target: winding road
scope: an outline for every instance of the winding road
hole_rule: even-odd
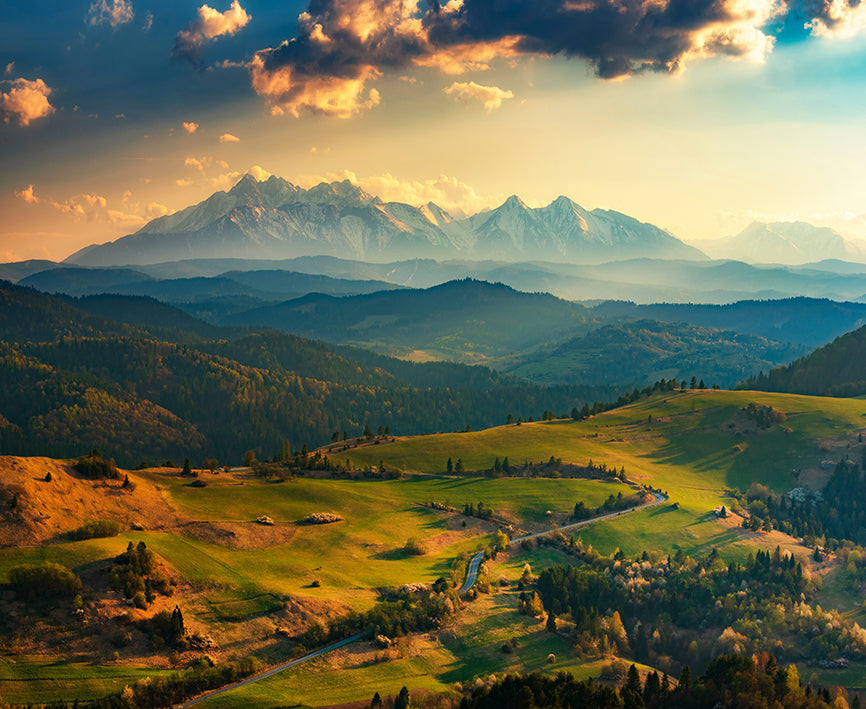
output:
[[[175,706],[175,709],[184,709],[195,705],[209,698],[223,694],[258,681],[357,641],[363,637],[363,632],[326,646],[308,654],[287,662],[245,679],[240,682],[215,690]],[[667,500],[668,496],[652,491],[654,501],[639,506],[594,517],[553,529],[509,539],[508,546],[547,535],[553,531],[564,531],[585,526],[597,522],[618,517],[663,503]],[[484,559],[484,551],[473,556],[469,563],[466,580],[460,588],[459,593],[467,591],[475,584],[480,567]]]
[[[601,515],[550,530],[526,535],[509,540],[508,546],[547,535],[553,531],[565,531],[585,526],[601,521],[614,518],[663,503],[669,498],[665,495],[652,490],[654,501],[627,509]],[[467,591],[475,584],[480,566],[484,559],[484,552],[482,551],[473,556],[468,566],[466,580],[459,590],[460,594]]]
[[[205,700],[234,690],[244,686],[271,676],[284,670],[322,655],[359,640],[364,634],[360,633],[331,644],[308,654],[287,662],[245,679],[237,683],[212,691],[181,704],[177,705],[175,709],[183,709],[197,704]]]

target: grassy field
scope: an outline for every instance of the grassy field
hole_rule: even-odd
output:
[[[19,656],[13,657],[0,657],[0,699],[8,704],[50,702],[60,699],[73,700],[77,698],[99,697],[122,689],[126,685],[148,676],[156,676],[162,673],[151,668],[123,665],[109,666],[86,662],[72,662],[59,658],[54,662],[48,662],[42,657]]]
[[[610,659],[583,660],[574,657],[566,639],[546,632],[541,619],[529,618],[517,613],[517,591],[509,590],[489,596],[481,596],[471,604],[441,633],[419,635],[401,639],[395,649],[385,650],[375,649],[370,643],[360,642],[257,683],[206,701],[201,705],[209,709],[234,707],[275,705],[279,699],[283,706],[305,705],[318,706],[369,698],[377,691],[381,696],[396,695],[404,685],[412,691],[454,692],[455,688],[509,672],[543,671],[548,672],[568,671],[580,678],[596,677]],[[515,581],[523,568],[516,562],[496,567]],[[514,651],[504,653],[501,646],[507,640],[516,640]],[[556,655],[554,662],[547,661],[550,654]],[[339,681],[333,680],[338,672]]]
[[[384,463],[420,473],[391,481],[302,478],[286,483],[265,482],[244,474],[202,475],[207,487],[190,487],[189,479],[157,472],[135,473],[160,487],[158,494],[178,513],[177,527],[124,533],[114,538],[0,549],[0,582],[6,582],[12,565],[53,560],[83,572],[119,554],[129,542],[144,541],[185,584],[181,596],[185,618],[212,633],[235,654],[246,654],[249,627],[270,640],[258,646],[269,662],[277,660],[281,646],[273,643],[274,621],[263,622],[294,598],[314,609],[369,609],[381,588],[446,577],[456,556],[487,545],[496,526],[423,507],[432,500],[458,508],[481,501],[518,527],[533,530],[564,522],[577,500],[592,508],[627,486],[598,481],[543,478],[458,478],[441,476],[448,458],[462,459],[468,469],[485,469],[507,456],[513,469],[555,458],[580,465],[592,461],[625,470],[630,479],[668,491],[670,502],[579,530],[580,537],[605,555],[614,551],[704,554],[717,547],[725,557],[742,559],[758,545],[793,544],[773,536],[751,534],[715,519],[713,508],[732,502],[725,490],[759,481],[780,492],[804,483],[820,488],[823,461],[862,455],[858,434],[866,425],[866,401],[743,392],[705,391],[659,395],[581,422],[563,421],[504,426],[478,432],[430,435],[337,452],[337,460],[351,459],[356,468]],[[404,684],[412,690],[450,691],[454,684],[508,671],[568,669],[580,676],[597,676],[604,661],[573,658],[564,639],[546,633],[540,623],[515,613],[513,590],[478,599],[441,635],[412,637],[388,652],[360,643],[205,704],[214,707],[307,704],[317,706],[396,693]],[[109,664],[102,666],[20,655],[0,661],[0,696],[6,701],[38,701],[71,695],[58,688],[69,686],[83,698],[102,695],[155,670]],[[514,551],[496,565],[490,576],[516,579],[527,560],[536,571],[566,558],[547,547]],[[852,619],[865,615],[843,582],[831,573],[824,588],[825,607],[838,607]],[[749,401],[784,411],[787,421],[764,432],[751,427],[741,411]],[[865,669],[821,671],[821,679],[862,687]],[[329,525],[298,525],[298,521],[315,512],[335,512],[345,520]],[[412,557],[401,550],[411,536],[428,547],[426,555]],[[267,528],[254,522],[261,515],[271,516],[276,525]],[[502,652],[504,640],[518,639],[513,653]]]
[[[605,554],[619,547],[631,554],[647,549],[673,551],[680,548],[691,554],[740,544],[741,536],[718,525],[711,514],[714,507],[731,502],[725,491],[731,488],[745,489],[755,480],[781,492],[810,480],[814,486],[821,476],[820,462],[828,458],[835,461],[847,454],[859,460],[861,447],[856,435],[866,427],[866,403],[860,400],[821,398],[758,392],[708,391],[671,393],[644,398],[640,402],[578,422],[568,420],[504,426],[477,432],[441,434],[403,439],[375,446],[363,446],[336,454],[338,458],[349,457],[356,466],[377,465],[379,460],[409,470],[440,473],[449,457],[462,459],[467,469],[489,468],[495,457],[508,457],[513,469],[526,462],[546,461],[552,456],[580,465],[591,461],[626,470],[628,478],[667,490],[680,509],[663,506],[641,514],[593,526],[581,535]],[[741,410],[749,403],[772,406],[786,414],[787,421],[764,432],[748,425]],[[740,556],[743,551],[734,547],[731,555]]]

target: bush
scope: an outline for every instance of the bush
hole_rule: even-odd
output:
[[[116,479],[119,477],[114,460],[110,459],[106,460],[98,451],[93,451],[87,456],[83,456],[76,461],[74,467],[77,472],[89,479]]]
[[[117,536],[122,527],[121,523],[115,520],[92,520],[77,528],[77,529],[69,531],[64,535],[71,540],[84,540],[88,539],[112,537]]]
[[[82,591],[82,584],[80,578],[69,568],[53,562],[45,562],[38,565],[23,565],[12,568],[9,573],[10,582],[18,595],[26,600],[46,599],[62,596],[76,597]]]
[[[419,540],[413,537],[408,540],[403,548],[404,552],[413,556],[418,556],[425,555],[428,551],[426,546]]]

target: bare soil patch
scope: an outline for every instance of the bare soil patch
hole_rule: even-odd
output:
[[[233,549],[246,550],[266,548],[283,544],[291,540],[297,534],[297,529],[293,526],[280,524],[264,525],[253,522],[244,523],[224,522],[206,522],[198,521],[187,523],[181,528],[183,533],[200,541],[211,543]]]

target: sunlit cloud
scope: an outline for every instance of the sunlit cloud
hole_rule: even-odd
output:
[[[56,109],[49,103],[48,96],[53,92],[41,78],[32,81],[22,78],[0,81],[0,116],[6,124],[16,119],[20,126],[28,126],[33,120],[51,115]],[[11,87],[7,93],[1,90],[4,85]]]
[[[488,195],[479,195],[473,187],[455,178],[442,174],[435,178],[424,180],[401,180],[389,173],[377,176],[359,177],[349,169],[338,172],[312,176],[303,176],[292,180],[300,186],[308,188],[320,183],[347,180],[370,194],[377,196],[385,202],[400,202],[416,206],[421,206],[432,202],[453,215],[465,215],[492,208],[502,203],[506,196],[502,194]]]
[[[245,171],[230,171],[208,179],[208,183],[215,188],[226,190],[232,187],[246,174],[252,175],[259,182],[266,181],[273,174],[258,165],[254,165]]]
[[[223,13],[204,4],[198,10],[198,18],[177,34],[175,42],[174,55],[188,60],[194,63],[199,64],[205,45],[210,41],[224,35],[233,35],[249,23],[250,17],[237,0],[233,0],[230,8]]]
[[[515,95],[509,90],[503,90],[497,87],[480,85],[473,82],[455,82],[444,89],[444,93],[453,96],[456,100],[466,103],[477,101],[481,102],[488,113],[501,107],[503,100],[510,99]]]
[[[144,32],[148,32],[152,29],[154,17],[152,12],[148,11],[145,16],[145,20],[142,29]]]
[[[846,0],[824,0],[819,6],[819,12],[817,16],[805,24],[805,28],[810,29],[812,34],[817,36],[849,38],[858,34],[866,28],[866,7],[863,3],[851,4]]]
[[[415,0],[314,0],[299,17],[296,35],[276,46],[258,51],[248,65],[252,86],[267,101],[273,113],[297,116],[306,111],[345,118],[380,104],[380,93],[367,85],[385,75],[402,76],[408,67],[432,67],[450,75],[490,69],[496,61],[561,55],[588,61],[600,78],[617,79],[643,72],[681,73],[689,61],[716,56],[762,62],[773,49],[775,38],[765,33],[765,26],[787,8],[784,0],[721,0],[691,4],[687,10],[671,0],[560,0],[501,4],[493,0],[467,0],[428,4]],[[465,82],[453,84],[455,96],[481,99],[488,111],[495,110],[506,95],[480,97],[480,90]]]
[[[99,195],[85,193],[62,201],[51,201],[50,205],[59,211],[80,220],[97,223],[107,224],[125,229],[140,227],[146,220],[144,216],[111,208],[106,197]]]
[[[131,22],[134,18],[134,14],[132,3],[127,0],[94,0],[90,6],[88,12],[86,19],[87,23],[93,26],[107,24],[114,27]]]
[[[25,188],[21,190],[15,190],[14,193],[16,197],[28,204],[36,204],[39,202],[39,198],[34,194],[34,185],[30,184]]]
[[[219,143],[231,143],[240,142],[240,138],[237,137],[229,133],[224,133],[226,134],[221,135],[219,139]]]
[[[215,167],[223,169],[227,169],[229,164],[224,161],[218,160],[209,156],[205,156],[198,158],[191,156],[187,156],[184,161],[184,165],[203,173],[207,170]]]
[[[5,69],[5,73],[6,75],[10,75],[14,72],[15,63],[13,60],[6,65]]]
[[[200,126],[196,123],[192,122],[183,122],[182,125],[183,128],[187,133],[192,134],[196,132]]]

